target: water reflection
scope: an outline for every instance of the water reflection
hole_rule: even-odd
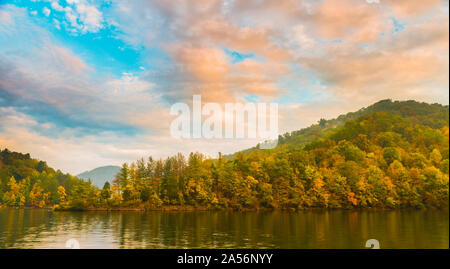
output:
[[[328,248],[363,248],[367,239],[374,238],[380,241],[382,248],[449,248],[449,209],[443,211],[431,210],[369,211],[337,211],[322,210],[291,213],[287,212],[116,212],[53,212],[48,210],[0,209],[0,248],[65,248],[65,241],[75,237],[80,243],[81,248],[299,248],[303,249]]]

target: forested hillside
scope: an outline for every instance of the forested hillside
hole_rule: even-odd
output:
[[[34,207],[50,207],[65,202],[69,199],[88,199],[95,196],[97,189],[90,183],[53,169],[47,166],[45,162],[31,158],[29,154],[23,154],[5,149],[0,151],[0,201],[2,205],[21,207],[27,206]]]
[[[448,124],[449,107],[438,104],[429,104],[421,102],[411,101],[394,101],[388,100],[382,100],[366,108],[363,108],[355,112],[350,112],[346,114],[330,120],[320,119],[317,123],[305,128],[278,136],[278,150],[282,150],[288,148],[303,146],[317,138],[322,136],[349,121],[368,114],[378,112],[385,112],[399,116],[408,118],[414,124],[420,124],[434,128],[440,128]],[[241,153],[248,153],[259,150],[259,144],[255,147],[241,151]],[[234,157],[237,153],[225,157],[229,159]]]
[[[198,208],[243,210],[248,209],[288,209],[293,210],[316,207],[325,208],[396,208],[411,207],[415,208],[448,206],[449,178],[449,106],[413,102],[393,102],[385,100],[365,109],[339,117],[331,121],[321,120],[318,124],[282,137],[279,146],[271,150],[260,150],[256,148],[236,154],[230,158],[210,159],[199,153],[192,153],[186,158],[181,154],[162,160],[142,159],[130,164],[125,163],[112,184],[108,182],[99,190],[68,175],[56,172],[25,155],[16,155],[13,164],[2,156],[1,163],[2,195],[4,204],[13,205],[11,195],[28,188],[16,186],[52,185],[41,189],[49,191],[49,203],[58,203],[59,209],[131,208],[152,209],[194,207]],[[23,204],[37,205],[26,201],[26,191]],[[9,180],[14,176],[18,181]],[[61,195],[63,187],[66,195]],[[29,168],[29,172],[20,172]]]

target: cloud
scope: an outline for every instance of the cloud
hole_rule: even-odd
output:
[[[0,9],[0,22],[5,25],[11,24],[13,21],[11,14],[8,11]]]
[[[123,30],[124,38],[135,45],[142,44],[148,46],[158,45],[161,50],[166,52],[174,62],[169,64],[163,72],[156,72],[153,77],[159,79],[157,87],[165,93],[170,100],[179,100],[190,99],[193,94],[201,94],[208,101],[216,101],[235,100],[250,94],[258,94],[275,97],[282,91],[276,84],[280,71],[290,69],[285,61],[289,56],[286,50],[270,40],[272,30],[261,27],[243,26],[229,19],[224,13],[224,5],[219,1],[198,1],[193,3],[188,1],[176,1],[172,2],[162,1],[141,2],[137,1],[120,1],[115,3],[113,12],[117,27]],[[248,64],[233,64],[226,54],[226,48],[239,53],[256,55],[264,60],[266,67],[256,70],[247,68]],[[164,35],[169,38],[164,41]],[[259,65],[255,61],[252,65]]]
[[[376,4],[369,4],[365,1],[345,0],[328,0],[320,3],[312,17],[316,31],[319,37],[326,40],[333,40],[345,38],[352,38],[359,42],[370,42],[376,40],[379,36],[379,34],[389,27],[383,19],[384,13],[378,8]]]
[[[15,10],[15,18],[22,23],[15,24],[15,32],[21,32],[24,37],[32,36],[34,45],[15,48],[10,48],[7,41],[0,51],[0,106],[13,108],[23,113],[30,115],[40,124],[51,123],[55,125],[55,132],[51,136],[63,135],[62,130],[70,129],[79,136],[95,133],[99,134],[103,131],[114,132],[118,135],[131,135],[141,132],[145,132],[148,128],[130,125],[128,121],[132,114],[138,113],[140,109],[151,110],[153,103],[158,103],[158,95],[153,93],[151,83],[129,75],[123,77],[119,80],[101,76],[78,55],[68,48],[57,45],[53,42],[54,37],[43,29],[30,23],[26,18],[26,13]],[[0,39],[4,38],[4,33],[0,31]],[[17,39],[15,45],[19,44]]]
[[[55,10],[56,11],[62,11],[65,9],[57,2],[59,1],[52,1],[51,6],[51,8]]]
[[[298,24],[293,27],[293,33],[294,31],[293,39],[298,42],[301,48],[308,50],[310,50],[314,48],[317,43],[315,39],[311,37],[311,36],[307,31],[306,27],[302,24]]]
[[[69,49],[51,44],[49,44],[42,49],[46,55],[43,55],[43,57],[51,58],[51,60],[57,68],[63,69],[69,72],[76,74],[80,74],[86,71],[90,71],[91,70],[86,64],[83,60],[73,54]]]
[[[50,9],[49,9],[46,7],[44,7],[42,11],[44,15],[48,17],[49,16],[51,12]]]
[[[449,27],[448,16],[438,13],[432,19],[416,24],[410,24],[402,31],[394,36],[382,38],[362,48],[358,45],[353,43],[340,43],[327,47],[327,52],[319,57],[301,56],[298,61],[307,66],[317,71],[324,80],[330,85],[329,89],[340,98],[366,104],[387,97],[398,99],[403,99],[407,96],[412,99],[423,100],[430,102],[443,102],[448,94],[444,89],[448,88],[448,31]]]
[[[66,1],[67,5],[63,6],[56,0],[52,0],[50,5],[52,9],[56,12],[60,12],[64,13],[64,19],[67,21],[69,29],[74,33],[79,33],[83,34],[88,33],[95,33],[104,27],[104,21],[103,14],[97,7],[94,3],[88,0]],[[50,10],[45,6],[45,12],[50,13]]]
[[[117,26],[133,37],[143,37],[130,42],[141,42],[149,47],[156,43],[160,36],[168,36],[159,45],[176,61],[170,69],[172,80],[159,85],[174,99],[185,99],[194,93],[201,93],[208,100],[230,100],[253,94],[275,98],[287,90],[278,83],[287,77],[295,78],[295,69],[310,69],[317,79],[322,79],[330,86],[322,89],[343,100],[358,98],[365,103],[392,96],[399,97],[412,92],[412,97],[424,100],[441,100],[442,88],[448,85],[446,76],[438,70],[446,69],[445,53],[448,48],[448,24],[443,21],[449,17],[439,13],[440,3],[435,1],[420,4],[421,8],[411,9],[406,1],[383,1],[379,4],[370,4],[366,1],[350,0],[328,0],[315,3],[308,1],[233,1],[223,5],[221,1],[196,2],[188,5],[186,1],[156,1],[135,3],[124,1],[116,2]],[[426,43],[433,42],[433,35],[440,35],[442,57],[418,52],[412,47],[424,45],[423,49],[437,51],[433,48],[426,48]],[[226,58],[222,48],[256,55],[260,60],[250,59],[234,64]],[[391,35],[395,27],[392,22],[393,18],[408,15],[408,24],[398,36]],[[421,17],[424,13],[433,15],[427,22],[417,22],[412,18]],[[132,31],[127,25],[133,25]],[[306,81],[297,80],[298,84]]]
[[[88,4],[88,2],[81,1],[75,4],[76,8],[76,10],[79,16],[79,20],[81,21],[83,25],[81,30],[83,31],[81,32],[96,32],[103,27],[102,23],[103,17],[102,19],[102,14],[94,5]]]
[[[415,16],[420,15],[429,11],[437,7],[446,2],[445,0],[431,0],[427,1],[415,0],[407,0],[409,1],[403,0],[399,1],[393,0],[388,0],[384,1],[381,1],[392,8],[396,16],[400,17],[411,16]]]

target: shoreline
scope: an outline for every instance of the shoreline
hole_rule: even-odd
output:
[[[13,207],[0,205],[0,209],[17,209],[40,210],[48,210],[62,212],[293,212],[291,213],[306,211],[323,211],[321,210],[334,211],[338,210],[347,211],[384,211],[407,210],[449,210],[449,206],[447,205],[439,207],[427,207],[423,208],[409,207],[397,208],[381,207],[359,208],[337,208],[315,207],[294,209],[294,208],[289,209],[267,208],[245,208],[241,209],[225,208],[213,208],[189,206],[170,206],[158,208],[129,208],[125,207],[111,208],[101,207],[97,208],[73,209],[57,208],[53,206],[49,207],[41,207],[43,208],[29,206],[25,207]]]

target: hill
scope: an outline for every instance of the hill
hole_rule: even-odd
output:
[[[112,182],[112,181],[117,173],[119,172],[120,168],[119,166],[102,166],[104,167],[99,167],[89,171],[87,171],[77,175],[77,177],[83,179],[88,180],[90,179],[94,185],[98,186],[99,188],[103,187],[106,181]]]
[[[71,175],[62,173],[60,170],[56,170],[50,167],[43,161],[31,158],[30,154],[24,154],[6,149],[0,151],[0,205],[4,205],[18,207],[28,206],[33,207],[50,207],[64,202],[73,199],[92,197],[95,193],[97,188],[93,186],[90,182],[86,182]]]
[[[303,129],[279,135],[278,140],[278,146],[275,150],[282,150],[287,148],[302,147],[318,138],[322,137],[328,133],[350,121],[362,116],[378,112],[384,112],[409,119],[412,123],[425,125],[434,128],[440,128],[448,124],[449,106],[445,106],[438,104],[430,104],[411,100],[405,101],[394,101],[387,99],[378,102],[366,108],[362,108],[355,112],[350,112],[331,120],[320,119],[317,123]],[[240,153],[247,154],[261,149],[257,145],[251,148],[240,151]],[[237,153],[226,155],[224,157],[231,160]]]

